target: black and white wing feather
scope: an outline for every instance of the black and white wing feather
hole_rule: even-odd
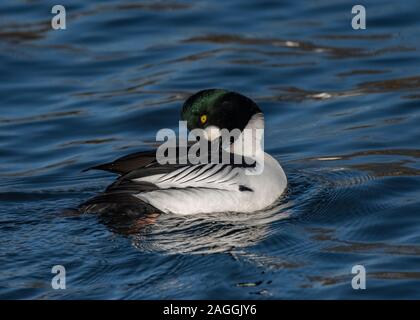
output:
[[[92,208],[114,206],[118,208],[118,204],[122,203],[140,207],[145,203],[153,206],[161,211],[187,213],[189,207],[195,207],[206,198],[208,202],[201,205],[212,210],[215,203],[224,203],[231,200],[229,191],[253,191],[245,185],[243,178],[245,169],[254,166],[254,164],[248,165],[249,161],[242,161],[242,164],[220,164],[216,163],[200,164],[180,164],[179,161],[173,164],[161,164],[156,160],[154,151],[147,151],[132,154],[118,159],[112,162],[97,166],[89,169],[98,169],[120,174],[119,178],[102,193],[84,204]],[[219,149],[219,159],[224,159],[222,153]],[[235,163],[232,156],[231,163]]]
[[[192,188],[218,189],[225,190],[230,190],[239,188],[240,181],[237,179],[243,169],[226,164],[213,164],[203,164],[187,166],[177,169],[170,173],[147,176],[135,179],[133,181],[150,183],[161,189],[169,189],[173,188],[177,189]]]

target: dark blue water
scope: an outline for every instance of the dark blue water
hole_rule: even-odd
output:
[[[347,298],[420,298],[420,58],[419,53],[420,5],[418,1],[362,1],[367,11],[367,30],[351,29],[351,11],[354,1],[214,1],[60,1],[67,9],[67,30],[57,31],[50,29],[51,8],[57,1],[26,1],[2,0],[0,9],[0,297],[26,299],[96,299],[234,298],[251,299],[282,298],[326,299]],[[135,151],[149,149],[154,142],[156,131],[163,127],[177,128],[180,107],[187,96],[199,89],[220,87],[238,91],[255,99],[266,114],[265,149],[280,161],[289,178],[289,190],[273,210],[243,215],[224,214],[189,217],[162,215],[153,220],[121,227],[94,215],[75,215],[68,211],[104,189],[115,178],[110,174],[99,172],[80,172],[85,168]],[[367,274],[367,290],[352,290],[351,269],[356,263],[365,266]],[[52,265],[64,265],[67,272],[66,290],[52,290]]]

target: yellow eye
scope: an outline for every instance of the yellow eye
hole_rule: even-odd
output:
[[[207,120],[207,115],[202,115],[200,119],[202,124],[205,124]]]

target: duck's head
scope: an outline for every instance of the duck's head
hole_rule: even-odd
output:
[[[198,129],[204,129],[210,141],[220,136],[220,130],[225,129],[229,130],[238,129],[242,132],[250,123],[251,119],[255,120],[257,114],[260,121],[263,121],[262,112],[256,103],[249,98],[238,93],[221,89],[207,89],[198,92],[188,98],[184,104],[181,113],[181,117],[183,121],[187,121],[187,126],[189,130]]]

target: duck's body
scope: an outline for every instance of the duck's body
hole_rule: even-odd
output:
[[[244,168],[236,167],[220,164],[212,164],[184,167],[167,174],[161,174],[140,178],[135,181],[148,182],[156,185],[159,189],[153,191],[136,194],[135,197],[157,208],[162,212],[186,215],[200,213],[225,212],[251,212],[263,209],[273,203],[283,192],[287,184],[286,176],[277,161],[266,153],[264,159],[264,168],[262,174],[247,175]]]
[[[240,164],[228,163],[170,164],[160,164],[154,152],[141,152],[121,158],[111,163],[98,166],[93,168],[115,172],[122,176],[102,194],[85,203],[82,207],[83,211],[89,212],[118,211],[122,208],[129,206],[132,210],[136,208],[141,211],[170,213],[186,215],[201,213],[226,212],[252,212],[266,208],[279,198],[286,188],[287,184],[286,176],[278,161],[262,150],[262,144],[257,143],[261,157],[250,166],[249,162]],[[207,126],[202,123],[202,130],[225,128],[222,117],[217,113],[212,115],[207,105],[223,105],[224,110],[228,110],[228,116],[232,117],[239,107],[246,107],[245,117],[236,121],[235,128],[239,128],[243,132],[248,129],[264,128],[264,119],[258,107],[248,98],[222,90],[213,90],[201,91],[189,99],[184,106],[182,117],[188,121],[189,129],[200,127],[197,123],[191,124],[196,116],[201,114],[201,122],[207,121],[207,114],[211,118]],[[245,141],[241,134],[229,147],[221,152],[228,153],[231,157],[234,153],[234,145],[239,141]],[[250,157],[250,153],[242,152],[241,156]],[[203,112],[206,117],[203,121]],[[243,116],[242,111],[238,117]]]

